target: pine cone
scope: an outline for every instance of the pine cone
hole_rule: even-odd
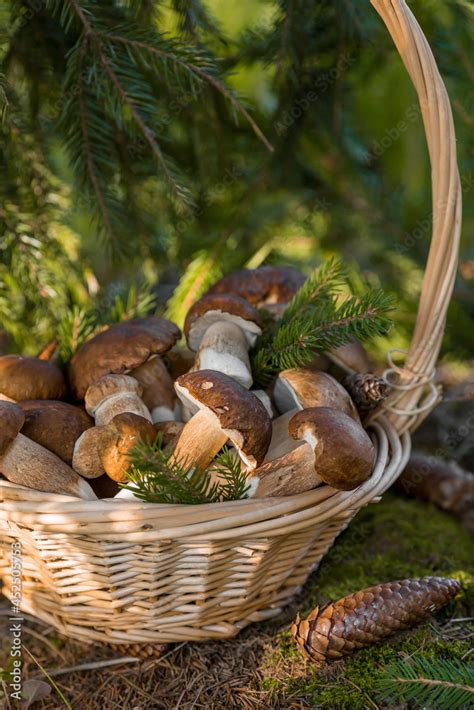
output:
[[[411,455],[406,467],[394,485],[394,489],[398,491],[425,501],[431,502],[443,509],[459,517],[468,529],[474,531],[474,475],[463,469],[454,461],[447,461],[415,451]]]
[[[342,382],[343,386],[347,389],[357,408],[361,417],[364,417],[375,409],[383,400],[387,398],[390,392],[390,386],[382,378],[370,373],[362,374],[356,373],[346,377]]]
[[[327,661],[336,660],[359,649],[380,641],[398,631],[415,625],[431,615],[443,606],[460,591],[460,585],[456,580],[440,577],[424,577],[419,579],[410,579],[376,585],[347,596],[320,609],[316,607],[306,620],[300,620],[299,615],[292,627],[293,634],[300,648],[319,665]]]

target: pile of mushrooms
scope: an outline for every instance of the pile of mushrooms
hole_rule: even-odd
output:
[[[184,327],[187,348],[180,344],[180,328],[165,319],[153,316],[116,323],[90,337],[76,352],[63,372],[55,362],[54,348],[47,348],[36,358],[13,355],[0,356],[0,474],[11,482],[39,490],[87,499],[134,497],[117,484],[127,481],[130,451],[141,441],[153,443],[159,431],[171,461],[219,476],[214,460],[225,444],[232,448],[248,478],[247,496],[258,497],[295,495],[324,483],[340,490],[352,490],[371,476],[375,458],[374,446],[347,391],[332,374],[366,367],[366,353],[357,342],[316,360],[310,367],[282,371],[266,391],[254,387],[248,352],[262,331],[262,310],[271,318],[277,317],[304,281],[304,276],[294,269],[267,266],[253,270],[244,269],[222,278],[189,310]]]

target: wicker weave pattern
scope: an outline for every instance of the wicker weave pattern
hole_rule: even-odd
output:
[[[410,445],[408,432],[416,427],[440,396],[430,383],[444,328],[446,312],[455,275],[460,224],[461,199],[452,116],[446,91],[424,36],[403,0],[371,0],[390,31],[419,95],[433,172],[433,237],[413,342],[403,369],[393,365],[388,373],[397,389],[371,427],[377,449],[377,460],[373,476],[355,491],[342,492],[323,486],[298,496],[196,506],[154,505],[131,501],[86,501],[43,493],[0,481],[0,574],[7,596],[11,596],[10,544],[20,539],[23,550],[23,610],[47,621],[71,637],[83,640],[107,642],[123,646],[230,637],[249,623],[273,617],[297,591],[359,509],[380,496],[398,476],[408,460]]]

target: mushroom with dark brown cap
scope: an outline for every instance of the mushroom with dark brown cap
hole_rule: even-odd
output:
[[[142,400],[150,412],[152,421],[155,422],[177,420],[180,418],[180,411],[174,387],[173,379],[171,377],[164,362],[158,355],[150,358],[147,362],[132,371],[130,375],[138,381],[142,388]]]
[[[183,429],[178,439],[173,456],[176,461],[205,468],[224,444],[229,440],[233,443],[240,457],[248,470],[255,468],[263,461],[271,439],[271,420],[261,401],[233,379],[222,373],[209,370],[204,370],[183,375],[176,381],[175,386],[178,396],[185,405],[195,413]]]
[[[308,444],[299,441],[295,448],[289,450],[276,458],[265,462],[253,471],[249,481],[250,485],[247,497],[274,497],[294,495],[308,491],[318,486],[323,481],[315,469],[314,451]]]
[[[293,267],[283,267],[266,265],[255,269],[241,269],[227,274],[217,282],[208,290],[207,294],[230,294],[239,296],[258,308],[263,308],[277,317],[282,313],[286,306],[306,280],[305,275]]]
[[[93,500],[96,496],[88,483],[84,480],[64,462],[50,451],[20,433],[26,417],[18,405],[7,402],[0,402],[0,471],[7,480],[20,485],[42,491]]]
[[[151,422],[151,415],[141,398],[142,388],[138,381],[134,378],[126,375],[115,375],[111,374],[104,376],[96,382],[90,385],[85,396],[85,404],[87,412],[94,417],[96,426],[107,425],[116,415],[127,412],[133,413],[146,419]]]
[[[294,439],[306,441],[314,450],[315,470],[324,482],[333,487],[342,490],[352,490],[363,483],[372,475],[375,459],[375,450],[371,440],[364,428],[345,413],[326,407],[319,407],[303,410],[295,414],[289,423],[288,428],[290,434]]]
[[[307,409],[313,407],[330,407],[344,412],[360,423],[360,418],[354,403],[346,389],[332,376],[323,372],[301,368],[294,368],[280,372],[274,385],[273,396],[278,409],[282,414],[293,409]]]
[[[69,380],[74,396],[78,399],[83,399],[89,386],[108,374],[120,374],[129,372],[143,364],[153,355],[164,353],[172,347],[180,337],[180,332],[178,327],[166,319],[155,317],[133,319],[115,324],[97,334],[85,342],[73,356],[69,365]]]
[[[71,466],[73,451],[75,443],[82,433],[94,425],[92,418],[81,408],[64,402],[48,400],[27,400],[18,403],[26,417],[22,428],[21,433],[50,451]]]
[[[186,318],[184,330],[190,349],[198,352],[194,369],[212,369],[228,375],[247,388],[252,385],[252,377],[248,351],[262,331],[260,317],[256,309],[240,297],[226,294],[206,295],[193,305]]]
[[[0,400],[15,401],[38,399],[45,399],[60,400],[66,396],[66,382],[60,369],[53,363],[36,358],[17,355],[5,355],[0,357]]]
[[[76,443],[73,458],[73,468],[83,476],[89,478],[97,478],[105,472],[109,477],[118,482],[126,479],[126,472],[130,466],[130,452],[140,442],[152,443],[156,437],[156,432],[153,426],[149,421],[138,415],[126,412],[116,415],[107,425],[95,427],[85,432]]]

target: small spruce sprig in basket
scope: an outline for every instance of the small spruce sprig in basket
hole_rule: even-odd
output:
[[[184,504],[201,504],[235,500],[245,498],[249,487],[247,475],[242,469],[240,462],[227,447],[224,447],[213,463],[212,472],[202,470],[192,465],[186,466],[174,461],[164,447],[160,433],[153,444],[143,443],[138,444],[131,453],[130,458],[131,465],[127,475],[129,483],[121,483],[120,487],[133,493],[138,498],[151,503]]]
[[[306,366],[316,355],[343,345],[355,337],[361,340],[387,333],[393,323],[387,314],[394,309],[394,295],[384,293],[381,289],[369,289],[362,295],[341,296],[342,287],[348,288],[348,275],[345,266],[338,259],[331,259],[326,262],[309,277],[290,302],[281,317],[267,329],[258,340],[251,354],[254,380],[262,385],[266,385],[282,370]]]

